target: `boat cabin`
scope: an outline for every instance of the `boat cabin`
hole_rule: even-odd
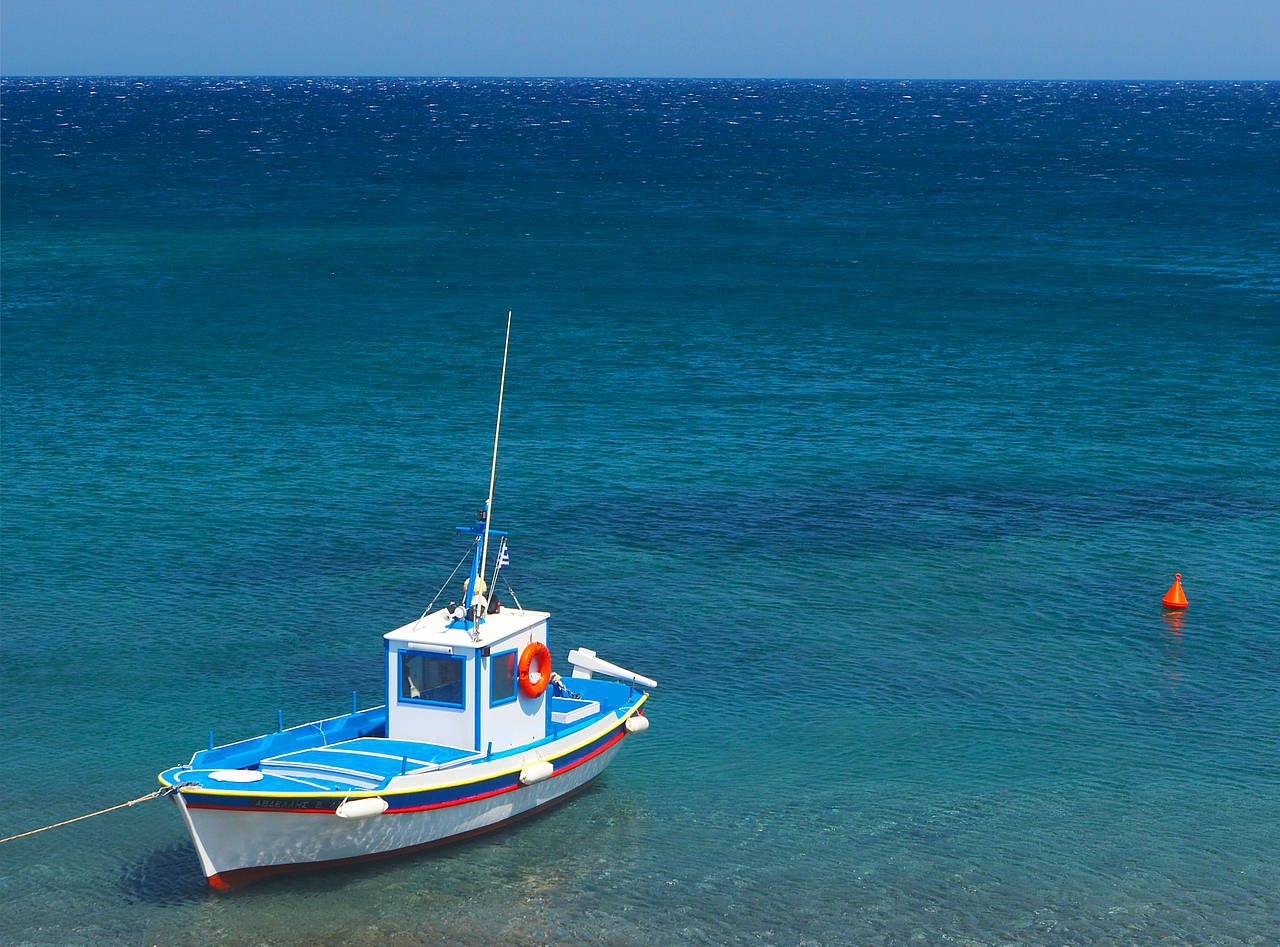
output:
[[[551,693],[544,683],[550,672],[549,660],[528,670],[541,689],[531,697],[521,685],[519,669],[522,653],[533,644],[547,645],[548,613],[501,607],[487,613],[478,623],[443,608],[386,634],[387,737],[394,740],[419,741],[483,753],[497,753],[544,739],[548,733]]]

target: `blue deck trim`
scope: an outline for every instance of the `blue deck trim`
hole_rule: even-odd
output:
[[[293,790],[282,794],[267,782],[271,777],[265,777],[261,782],[227,791],[214,787],[187,788],[183,790],[184,801],[189,807],[206,808],[308,812],[333,812],[344,798],[337,794],[351,791],[347,786],[330,793],[308,794]],[[486,778],[426,789],[401,791],[381,794],[390,804],[389,813],[411,811],[457,804],[473,799],[520,788],[518,769]],[[619,724],[581,746],[552,758],[557,772],[570,768],[607,747],[626,733],[620,720]],[[183,770],[162,773],[162,778],[183,775]]]
[[[319,789],[323,791],[332,791],[332,783],[323,783],[305,779],[297,776],[273,773],[270,778],[274,780],[285,780],[298,783],[315,789]],[[268,777],[264,776],[264,780]]]
[[[475,703],[473,708],[474,722],[473,747],[478,750],[482,745],[482,730],[483,708],[481,699],[482,689],[483,661],[478,651],[472,659],[474,666],[474,699]]]
[[[365,710],[353,715],[345,715],[300,725],[280,732],[270,733],[195,753],[187,769],[231,769],[252,767],[267,758],[298,750],[339,743],[365,736],[377,736],[385,733],[387,716],[386,706]]]
[[[572,678],[565,682],[585,700],[598,701],[601,711],[569,724],[549,723],[546,738],[487,755],[478,750],[385,738],[386,707],[381,707],[307,724],[194,754],[190,764],[165,771],[159,777],[165,785],[194,780],[200,787],[183,791],[186,796],[200,796],[236,807],[258,798],[257,808],[308,808],[308,793],[297,784],[313,787],[310,794],[339,794],[375,791],[403,773],[458,766],[461,774],[467,763],[482,758],[497,761],[554,743],[614,716],[619,724],[582,747],[554,759],[557,770],[576,761],[619,733],[622,718],[647,698],[643,692],[616,681]],[[261,781],[245,784],[223,783],[208,780],[208,771],[220,769],[255,769],[266,766]],[[511,774],[487,780],[457,784],[466,789],[465,795],[496,791]],[[434,805],[449,802],[450,796],[411,805]],[[275,766],[287,771],[292,765],[303,772],[270,773]],[[545,701],[549,717],[552,701]]]

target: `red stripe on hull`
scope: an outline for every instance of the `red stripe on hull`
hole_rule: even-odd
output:
[[[523,788],[525,786],[517,784],[516,786],[508,787],[456,800],[413,807],[390,809],[385,813],[386,815],[424,811],[477,801],[508,792]],[[556,771],[547,779],[552,779],[569,771],[586,762],[613,746],[625,735],[621,730],[616,736],[588,755],[561,769]]]
[[[317,862],[306,862],[246,868],[218,873],[207,877],[208,886],[222,892],[228,892],[257,880],[277,874],[329,869],[372,860],[409,854],[448,844],[459,842],[507,826],[569,800],[589,786],[600,774],[579,786],[554,799],[502,821],[463,833],[421,844],[383,852],[378,852],[346,858]]]
[[[449,807],[478,801],[494,796],[524,788],[522,784],[517,784],[466,797],[420,806],[388,809],[385,815],[409,813]],[[192,809],[203,809],[245,812],[273,812],[293,814],[333,814],[334,809],[266,807],[227,806],[186,800],[186,805]],[[582,758],[567,766],[554,771],[550,779],[557,777],[592,759],[612,747],[626,735],[625,729],[620,729],[613,738]]]

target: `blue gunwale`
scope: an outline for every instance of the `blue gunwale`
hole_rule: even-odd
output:
[[[579,720],[553,727],[547,738],[487,756],[472,750],[401,740],[389,740],[377,734],[385,731],[386,709],[382,707],[316,722],[196,753],[187,766],[175,767],[158,775],[164,786],[195,780],[198,785],[183,787],[184,800],[198,807],[287,809],[291,811],[332,811],[343,799],[374,795],[423,798],[396,800],[392,810],[431,808],[518,787],[519,767],[477,779],[464,779],[423,789],[384,791],[396,776],[442,770],[467,771],[469,764],[499,760],[562,741],[613,716],[617,723],[602,734],[566,748],[551,759],[558,773],[600,750],[610,738],[621,739],[626,719],[639,711],[649,695],[613,681],[569,679],[585,698],[600,701],[601,711]],[[263,778],[255,783],[211,787],[201,778],[218,769],[242,769],[263,771]],[[218,797],[218,803],[201,803],[201,797]],[[299,807],[280,805],[290,801],[298,803]],[[329,742],[351,732],[351,737]]]
[[[193,808],[304,813],[332,813],[346,799],[379,795],[390,803],[387,814],[407,813],[462,804],[522,788],[518,768],[473,779],[429,787],[386,791],[371,790],[338,792],[313,791],[309,792],[295,791],[282,792],[186,788],[182,791],[184,804]],[[625,720],[640,710],[643,697],[628,712],[616,718],[616,724],[603,732],[551,758],[554,767],[553,778],[585,762],[614,745],[626,735]],[[168,775],[177,776],[185,771],[178,769],[161,774],[162,783]]]

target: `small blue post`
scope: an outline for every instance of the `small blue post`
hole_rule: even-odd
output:
[[[406,771],[407,765],[407,756],[402,757],[402,761],[401,774],[399,775],[404,775]]]
[[[283,730],[283,713],[282,709],[278,709],[277,714],[278,732]]]
[[[210,729],[209,734],[209,749],[211,752],[214,748],[214,731]]]
[[[352,715],[354,716],[357,712],[358,706],[357,695],[357,691],[353,689],[352,694]]]

